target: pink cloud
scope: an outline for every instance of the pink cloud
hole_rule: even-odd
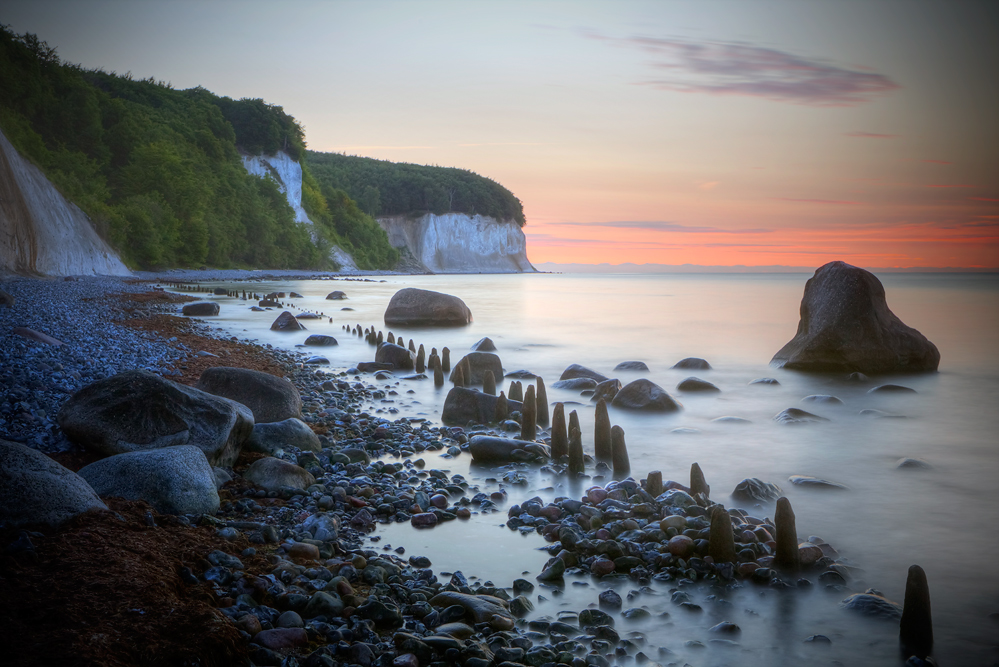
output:
[[[927,184],[922,187],[937,188],[970,188],[975,187],[974,185],[966,184]]]
[[[857,138],[875,138],[879,139],[884,138],[894,138],[900,135],[877,133],[870,132],[857,131],[845,133],[845,136]]]
[[[769,199],[780,201],[807,203],[832,204],[837,205],[859,205],[863,203],[861,202],[846,200],[831,200],[821,199],[774,197]]]

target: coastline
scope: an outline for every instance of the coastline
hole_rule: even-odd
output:
[[[449,478],[443,473],[434,474],[431,465],[419,462],[421,452],[439,452],[454,447],[461,451],[468,438],[462,429],[430,428],[424,423],[404,417],[389,421],[356,412],[361,402],[375,388],[300,366],[298,355],[235,341],[210,325],[179,317],[170,322],[166,310],[176,311],[176,301],[158,292],[146,292],[154,295],[149,302],[112,309],[124,315],[151,315],[151,319],[140,326],[124,326],[147,335],[143,340],[178,350],[177,344],[186,347],[183,364],[175,358],[171,369],[181,371],[180,382],[192,383],[207,365],[236,365],[240,352],[260,371],[265,357],[291,378],[302,394],[305,420],[319,433],[324,445],[337,443],[333,449],[348,461],[330,459],[326,472],[328,494],[266,494],[263,498],[238,479],[225,492],[223,508],[216,519],[203,518],[204,525],[195,529],[215,548],[246,561],[241,569],[228,568],[243,574],[234,580],[246,583],[246,595],[263,597],[275,606],[262,605],[280,612],[305,609],[294,592],[273,594],[261,579],[278,571],[277,579],[286,585],[285,571],[293,587],[297,581],[313,594],[334,589],[342,602],[341,616],[306,624],[306,641],[291,651],[310,664],[364,663],[364,658],[374,665],[386,651],[396,652],[390,645],[411,647],[414,652],[457,649],[462,664],[477,665],[487,651],[495,656],[489,636],[506,642],[496,650],[511,650],[511,656],[524,659],[530,648],[543,664],[565,652],[557,649],[573,636],[565,625],[576,624],[575,633],[588,632],[587,628],[598,628],[587,646],[593,658],[584,664],[610,664],[609,657],[590,647],[593,641],[609,650],[623,640],[608,620],[592,610],[584,619],[601,622],[584,624],[582,611],[560,613],[558,620],[522,624],[518,633],[510,609],[498,614],[497,628],[487,620],[465,625],[473,634],[428,642],[418,638],[421,622],[432,614],[440,614],[454,604],[425,604],[442,592],[484,594],[515,599],[528,591],[529,581],[499,588],[479,583],[467,584],[473,578],[457,574],[438,582],[431,564],[418,557],[405,561],[393,553],[380,552],[377,545],[364,545],[369,530],[379,522],[388,523],[409,519],[417,508],[445,520],[461,520],[461,509],[472,512],[497,510],[489,497],[479,498],[479,490],[462,479]],[[207,593],[213,607],[229,618],[248,636],[240,636],[245,648],[250,635],[259,630],[247,616],[273,626],[279,617],[267,618],[269,612],[251,613],[250,602],[230,595],[237,587],[224,588],[204,579],[213,564],[206,567],[190,567],[198,584],[188,584],[198,592]],[[520,525],[543,533],[552,547],[553,562],[567,547],[570,557],[576,538],[562,535],[558,521],[524,525],[522,518]],[[337,515],[336,539],[324,541],[304,536],[303,526],[309,517],[328,513]],[[46,537],[36,537],[34,549],[43,562],[55,564],[45,555],[53,543]],[[620,656],[668,659],[669,651],[650,656],[635,643]],[[443,498],[444,506],[417,507],[436,490]],[[255,664],[276,664],[274,655],[257,651],[251,658]],[[364,465],[364,460],[386,455],[397,455],[389,464]],[[572,499],[555,509],[560,518],[572,517]],[[268,541],[261,526],[279,527],[277,541]],[[292,449],[286,457],[303,465],[312,461]],[[141,514],[125,508],[115,510],[138,523]],[[558,587],[548,588],[548,581],[537,584],[545,594],[557,595]],[[549,508],[534,508],[532,520],[548,516]],[[692,572],[690,584],[714,570],[702,572],[684,567]],[[4,535],[3,545],[20,538],[19,531]],[[171,526],[171,519],[154,515],[155,523]],[[252,455],[233,466],[237,473],[244,469]],[[397,499],[388,503],[369,503],[373,497],[382,500],[388,495]],[[612,499],[620,501],[619,489],[608,486]],[[307,572],[319,569],[328,572],[317,577],[307,577]],[[399,492],[408,483],[413,492]],[[130,280],[125,278],[118,287],[129,286]],[[460,635],[467,633],[463,627],[453,629]],[[243,556],[249,547],[259,552]],[[319,558],[295,558],[306,553]],[[253,541],[259,532],[264,544]],[[208,352],[219,357],[203,356],[197,352]],[[703,518],[703,514],[691,513],[690,518]],[[352,649],[357,644],[376,647]],[[233,535],[233,542],[219,535]],[[402,585],[408,592],[397,590],[396,585]],[[380,507],[390,505],[387,515]],[[256,498],[251,507],[244,501]],[[428,621],[423,627],[424,631],[432,627]],[[414,639],[397,637],[408,633]],[[185,274],[180,280],[194,280]],[[349,457],[342,450],[354,450]],[[312,545],[316,552],[301,545]],[[224,641],[233,642],[231,634]]]

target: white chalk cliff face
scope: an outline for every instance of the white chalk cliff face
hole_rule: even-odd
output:
[[[279,151],[274,155],[242,156],[243,165],[250,174],[263,178],[270,177],[277,183],[280,191],[284,193],[294,213],[296,222],[312,225],[313,223],[302,206],[302,169],[300,163],[283,151]],[[349,271],[357,270],[356,264],[348,253],[338,246],[333,246],[330,253],[332,259],[340,265],[342,270]]]
[[[503,273],[534,272],[535,268],[529,262],[526,251],[526,237],[518,224],[512,221],[498,221],[491,217],[458,213],[448,213],[443,215],[427,214],[420,217],[394,216],[378,218],[378,223],[386,231],[390,243],[397,248],[406,247],[427,270],[434,273]]]
[[[132,274],[110,246],[101,239],[82,210],[65,199],[39,169],[18,153],[0,131],[0,273],[36,274],[54,276],[87,275],[128,275]]]

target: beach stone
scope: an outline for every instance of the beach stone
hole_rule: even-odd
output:
[[[438,292],[413,288],[405,288],[395,293],[389,303],[384,315],[385,324],[391,326],[465,326],[472,321],[472,313],[460,298]]]
[[[709,382],[693,376],[691,376],[678,383],[676,387],[678,391],[690,392],[713,393],[717,393],[721,391],[717,386]]]
[[[824,556],[821,548],[811,543],[803,543],[798,545],[798,557],[800,565],[804,567],[808,567],[814,564]]]
[[[525,448],[530,444],[523,440],[509,439],[483,435],[476,435],[469,440],[468,450],[474,461],[481,463],[507,463],[519,461],[528,461],[535,458],[535,454]]]
[[[436,526],[438,522],[438,518],[436,514],[431,512],[421,513],[413,514],[410,518],[411,525],[415,527],[431,527]]]
[[[902,385],[892,384],[887,384],[883,385],[880,385],[871,389],[866,393],[870,394],[891,394],[918,393],[913,389]]]
[[[463,368],[466,372],[464,379],[464,384],[482,384],[484,380],[486,371],[491,372],[494,378],[503,377],[503,371],[500,356],[488,352],[473,352],[466,355],[459,361],[448,380],[453,382],[458,368]]]
[[[543,570],[540,574],[536,576],[537,580],[546,582],[557,581],[562,579],[566,569],[565,561],[560,558],[554,558]]]
[[[215,467],[212,468],[216,489],[219,489],[227,483],[231,482],[233,480],[233,476],[223,468]]]
[[[679,558],[687,558],[694,554],[694,543],[692,539],[684,535],[678,535],[671,538],[667,545],[669,553]]]
[[[304,622],[301,616],[297,612],[289,610],[281,613],[275,622],[275,626],[281,628],[304,628]]]
[[[605,376],[578,364],[572,364],[564,370],[559,379],[561,381],[576,378],[588,378],[594,380],[597,384],[609,379]]]
[[[583,391],[581,390],[594,389],[597,385],[597,381],[592,378],[586,377],[578,377],[564,380],[559,380],[552,384],[553,388]]]
[[[293,417],[282,421],[255,424],[249,438],[244,445],[245,450],[273,455],[278,450],[287,447],[294,447],[305,451],[320,452],[322,448],[319,438],[310,427],[299,419]]]
[[[274,299],[265,298],[259,301],[257,308],[261,310],[269,308],[283,308],[279,302]]]
[[[749,385],[757,385],[776,386],[780,385],[779,381],[774,378],[765,377],[761,378],[755,379],[749,382]]]
[[[41,452],[21,444],[0,439],[0,526],[9,527],[37,524],[56,526],[79,514],[93,509],[106,510],[106,506],[82,477],[64,467]]]
[[[616,379],[610,379],[599,383],[595,387],[591,396],[591,401],[595,402],[600,400],[613,401],[616,396],[623,386],[620,381]]]
[[[682,409],[682,405],[670,396],[663,388],[647,379],[643,378],[629,383],[620,389],[613,398],[611,404],[614,408],[652,412],[673,412]]]
[[[911,458],[903,458],[898,460],[895,467],[898,469],[931,469],[933,466],[923,459]]]
[[[705,359],[689,357],[681,360],[672,366],[672,369],[693,370],[710,370],[711,368],[710,364]]]
[[[598,558],[590,564],[590,570],[593,575],[598,576],[602,576],[613,573],[616,567],[614,561],[606,558]]]
[[[797,425],[811,423],[825,422],[829,421],[828,419],[800,409],[791,407],[786,409],[774,416],[773,420],[782,425]]]
[[[801,475],[794,475],[789,477],[788,481],[797,486],[826,490],[850,490],[847,486],[842,484],[814,477]]]
[[[16,301],[14,296],[1,289],[0,290],[0,306],[13,307]]]
[[[314,476],[297,465],[272,457],[266,457],[256,461],[244,472],[243,477],[248,481],[268,491],[276,491],[283,487],[288,487],[303,490],[316,483]]]
[[[305,360],[304,363],[306,365],[328,365],[331,363],[327,357],[320,356],[312,356]]]
[[[620,370],[648,372],[649,368],[645,362],[639,361],[624,361],[616,365],[614,369],[615,371]]]
[[[312,334],[306,338],[303,345],[310,346],[320,346],[325,347],[338,345],[338,341],[334,337],[320,334]]]
[[[331,292],[325,296],[326,300],[343,300],[347,299],[347,295],[342,291],[336,290]]]
[[[266,373],[254,370],[219,366],[205,369],[195,386],[202,391],[233,400],[249,408],[256,423],[266,423],[282,421],[292,417],[301,418],[302,401],[298,390],[289,380]]]
[[[620,595],[612,589],[608,589],[601,592],[598,596],[598,602],[601,607],[618,610],[622,608],[623,604],[623,601]]]
[[[843,401],[837,397],[830,395],[810,395],[801,399],[801,403],[814,403],[830,405],[842,405]]]
[[[190,445],[184,445],[155,450],[129,452],[104,458],[81,468],[78,474],[102,497],[120,497],[130,500],[144,500],[161,514],[216,514],[220,504],[213,471],[201,449]]]
[[[484,337],[471,346],[472,351],[485,352],[493,352],[497,349],[493,341],[488,337]]]
[[[220,310],[219,304],[215,302],[196,302],[183,305],[182,310],[182,314],[186,316],[215,316],[219,314]]]
[[[900,620],[902,615],[902,607],[896,603],[887,599],[881,594],[869,588],[865,593],[851,595],[839,603],[841,607],[869,616],[895,620]]]
[[[375,357],[375,362],[379,364],[391,364],[392,368],[404,370],[413,370],[415,367],[415,354],[404,347],[391,343],[384,343],[378,347]]]
[[[746,478],[739,483],[732,492],[731,496],[738,501],[747,503],[758,502],[764,502],[766,503],[775,502],[783,493],[779,486],[771,483],[765,482],[757,478]]]
[[[277,317],[270,327],[272,331],[288,332],[306,330],[306,327],[288,311],[284,311]]]
[[[779,367],[812,372],[845,372],[878,373],[936,371],[940,358],[939,350],[919,332],[901,322],[888,308],[883,285],[872,273],[837,260],[819,267],[806,283],[800,309],[800,319],[796,334],[773,358],[771,363]]]
[[[274,629],[264,630],[258,633],[254,636],[253,641],[263,647],[277,651],[308,645],[308,636],[306,632],[303,628],[272,628]]]
[[[176,383],[144,370],[131,370],[93,383],[76,392],[58,412],[59,425],[70,440],[106,456],[129,452],[192,444],[203,451],[210,465],[228,467],[236,461],[242,446],[251,433],[254,423],[253,416],[248,408],[235,401]]]
[[[458,425],[463,426],[470,422],[483,424],[492,423],[496,412],[496,405],[500,398],[477,390],[461,387],[453,387],[446,396],[440,420],[447,425]],[[506,399],[504,394],[503,399],[506,403],[508,413],[521,411],[523,407],[522,402]]]
[[[459,605],[465,610],[466,616],[471,618],[476,623],[488,623],[494,627],[498,624],[505,625],[504,619],[512,623],[513,618],[504,600],[493,596],[485,595],[474,595],[462,593],[455,591],[444,591],[429,599],[430,604],[438,608],[444,608],[454,605]]]
[[[299,320],[319,320],[324,318],[316,313],[304,312],[294,316]]]

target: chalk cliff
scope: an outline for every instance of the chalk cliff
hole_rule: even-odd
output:
[[[296,222],[312,225],[313,223],[302,206],[302,182],[303,176],[301,164],[282,150],[273,155],[242,155],[242,162],[248,173],[262,178],[271,177],[285,195],[294,213]],[[357,266],[348,253],[338,246],[333,246],[330,253],[332,259],[341,266],[341,270],[349,272],[357,270]]]
[[[38,168],[18,153],[0,131],[0,272],[57,276],[80,275],[127,275],[131,273],[118,256],[99,236],[82,210],[66,200]]]
[[[487,216],[452,213],[437,215],[431,213],[419,217],[393,216],[377,218],[379,225],[385,230],[392,245],[397,248],[405,247],[426,270],[433,273],[502,273],[535,272],[526,255],[526,238],[518,223],[511,221],[500,221]]]

